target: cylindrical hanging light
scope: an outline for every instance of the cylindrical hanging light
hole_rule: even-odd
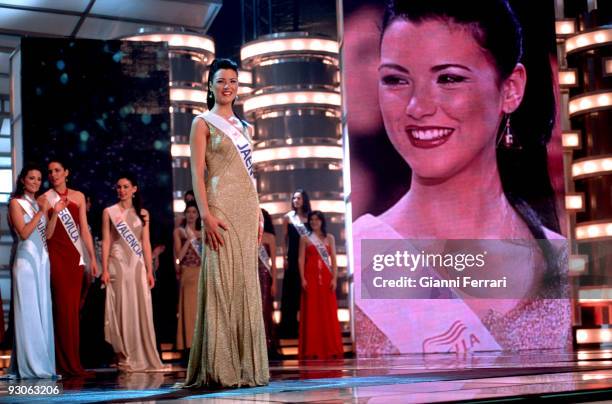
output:
[[[215,57],[215,48],[213,39],[203,34],[171,31],[161,31],[159,32],[145,32],[122,39],[135,41],[167,42],[168,46],[170,62],[170,102],[172,153],[174,208],[175,212],[182,212],[184,208],[183,197],[184,192],[192,188],[189,158],[189,135],[192,121],[194,116],[205,111],[206,107],[206,89],[207,67]]]

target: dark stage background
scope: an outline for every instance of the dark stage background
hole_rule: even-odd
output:
[[[169,82],[169,61],[166,43],[140,43],[124,41],[74,40],[67,39],[24,38],[21,43],[22,57],[22,93],[24,161],[39,163],[44,169],[50,157],[58,157],[66,162],[70,169],[69,186],[91,196],[93,205],[88,217],[94,237],[100,237],[101,210],[117,201],[114,185],[119,174],[128,170],[137,176],[145,208],[151,212],[151,239],[153,248],[161,244],[166,246],[157,275],[157,284],[153,291],[155,320],[159,341],[174,341],[175,307],[176,294],[172,256],[173,213],[172,208],[172,175],[170,147]],[[89,313],[83,313],[83,321],[99,329],[102,325],[86,317]],[[103,292],[92,286],[89,301],[96,295],[103,300]]]

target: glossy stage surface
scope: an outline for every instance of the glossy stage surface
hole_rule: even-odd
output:
[[[556,351],[533,351],[517,353],[479,353],[467,355],[441,354],[392,356],[368,359],[348,359],[337,361],[271,361],[272,380],[270,386],[223,390],[188,390],[177,388],[176,383],[181,382],[185,375],[184,369],[176,367],[169,371],[158,373],[119,373],[114,369],[99,369],[87,378],[67,378],[55,381],[17,380],[0,380],[0,402],[24,403],[83,402],[160,402],[180,400],[192,402],[244,403],[248,402],[385,403],[440,402],[478,400],[501,402],[539,398],[554,402],[576,402],[612,400],[612,349],[606,350],[588,350],[568,353]],[[39,395],[49,391],[58,386],[57,395]]]

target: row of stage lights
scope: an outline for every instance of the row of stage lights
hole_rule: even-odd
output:
[[[556,20],[556,32],[558,41],[567,56],[582,51],[588,51],[612,44],[612,29],[606,28],[578,32],[576,20],[572,19]],[[612,173],[612,156],[593,156],[572,161],[572,151],[582,148],[582,133],[578,131],[563,131],[562,136],[562,144],[567,156],[566,164],[571,163],[569,173],[572,181]],[[608,91],[582,93],[569,99],[567,109],[570,118],[612,108],[612,92]],[[592,241],[612,239],[612,220],[599,220],[576,223],[572,230],[577,241]],[[596,310],[601,310],[612,298],[612,288],[598,287],[580,287],[578,291],[578,302],[582,307],[589,306]],[[575,331],[575,341],[578,345],[591,344],[612,344],[612,330],[606,327],[592,328],[577,327]],[[560,69],[558,78],[561,89],[577,88],[580,84],[577,69]],[[587,272],[589,255],[569,255],[569,275],[580,275]],[[565,195],[566,210],[570,212],[580,212],[585,210],[585,195],[581,193],[569,193]],[[605,76],[612,75],[612,58],[603,57],[601,69],[595,69]],[[588,354],[579,354],[578,358],[582,360],[589,359]],[[588,364],[582,361],[578,364]]]
[[[240,96],[246,96],[242,106],[246,114],[270,107],[306,106],[311,105],[325,107],[341,107],[341,97],[339,92],[310,90],[277,92],[270,94],[252,94],[253,77],[251,71],[239,70]],[[279,38],[254,42],[243,47],[241,54],[241,59],[253,61],[262,57],[290,52],[315,52],[338,58],[339,46],[336,41],[319,38]],[[309,146],[299,145],[260,149],[254,151],[253,159],[258,163],[281,160],[318,158],[342,160],[342,146],[316,145]],[[174,33],[152,33],[124,38],[128,40],[139,41],[166,42],[172,48],[208,52],[214,55],[215,49],[214,42],[207,36],[194,34]],[[196,105],[200,110],[206,103],[207,93],[203,87],[178,87],[170,86],[170,103]],[[327,200],[315,200],[312,205],[316,209],[336,213],[344,213],[345,209],[343,201]],[[188,144],[172,143],[170,154],[174,157],[190,157],[190,148]],[[263,205],[272,214],[281,213],[288,208],[281,202],[271,202]],[[184,202],[177,198],[174,202],[174,212],[184,211]],[[174,112],[174,107],[170,107],[170,113]]]
[[[556,33],[565,50],[566,54],[569,54],[612,44],[612,29],[608,28],[577,32],[576,21],[572,19],[556,20]],[[612,107],[612,91],[602,91],[581,94],[570,99],[568,103],[568,112],[571,117]],[[582,179],[612,172],[612,156],[598,156],[585,158],[572,162],[570,173],[573,180]],[[587,222],[576,225],[575,230],[575,239],[581,241],[612,237],[612,221],[600,223]],[[562,136],[562,146],[568,152],[582,148],[581,134],[579,131],[563,131]],[[579,86],[577,69],[559,69],[558,80],[561,88],[570,88]],[[566,210],[573,212],[584,211],[585,201],[584,195],[580,193],[567,193],[565,197]],[[612,58],[604,58],[602,69],[604,75],[612,75]]]

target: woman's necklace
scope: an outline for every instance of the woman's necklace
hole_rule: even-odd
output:
[[[68,196],[69,190],[67,187],[65,192],[63,192],[63,193],[57,190],[54,191],[60,196],[60,197],[63,202],[67,205],[69,201]]]

